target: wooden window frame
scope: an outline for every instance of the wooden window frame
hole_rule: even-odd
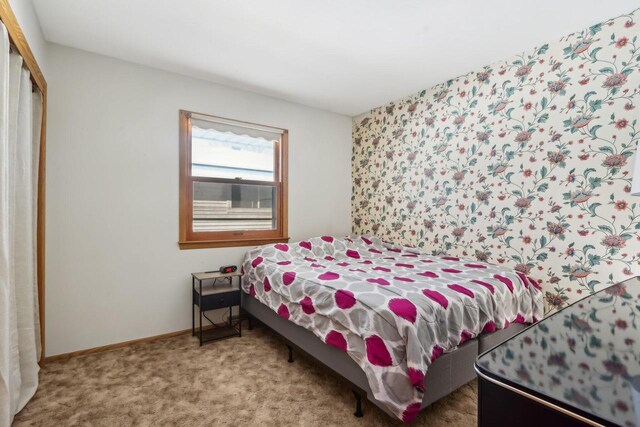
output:
[[[11,42],[23,60],[23,66],[29,70],[32,82],[40,91],[42,95],[42,113],[38,172],[36,242],[36,258],[39,320],[40,324],[40,332],[41,352],[39,362],[44,366],[45,354],[45,252],[46,182],[46,132],[47,110],[47,83],[24,34],[7,0],[0,0],[0,19],[7,30]]]
[[[179,114],[180,175],[179,208],[179,248],[184,249],[211,248],[264,245],[272,243],[285,243],[289,241],[288,228],[288,130],[230,119],[180,109]],[[222,121],[247,127],[265,128],[281,134],[280,140],[275,143],[274,152],[274,181],[238,180],[221,178],[193,177],[191,171],[191,146],[192,134],[191,119],[194,114],[198,118]],[[211,182],[227,184],[234,184],[272,186],[276,188],[277,199],[276,222],[276,228],[271,230],[242,230],[211,232],[193,232],[193,186],[194,182]]]

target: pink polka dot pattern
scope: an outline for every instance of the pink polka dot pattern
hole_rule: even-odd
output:
[[[408,300],[403,298],[396,298],[389,301],[389,306],[390,310],[398,316],[412,323],[416,322],[417,311],[416,306]]]
[[[344,336],[339,332],[332,330],[327,335],[325,341],[328,344],[341,350],[341,351],[347,352],[347,342]]]
[[[431,355],[431,362],[433,362],[444,353],[444,349],[438,345],[435,345],[432,350]]]
[[[419,273],[417,274],[423,277],[432,278],[436,278],[440,277],[435,273],[430,271],[424,271],[426,272]]]
[[[406,268],[413,269],[414,267],[414,265],[413,264],[401,263],[397,263],[396,266],[402,268]]]
[[[369,278],[368,277],[367,282],[377,284],[377,285],[388,286],[390,285],[390,282],[382,278]]]
[[[290,313],[287,306],[285,304],[281,304],[278,309],[277,312],[279,316],[285,319],[289,319],[290,315]]]
[[[528,277],[527,275],[527,277],[530,282],[534,287],[536,290],[541,291],[542,291],[542,289],[537,281],[531,277]]]
[[[349,258],[360,259],[360,255],[358,251],[352,250],[348,250],[347,249],[346,254]]]
[[[296,273],[294,272],[285,272],[283,275],[283,284],[286,286],[292,285],[290,284],[293,283],[296,277]]]
[[[466,288],[460,285],[456,284],[450,284],[452,285],[448,285],[448,288],[453,290],[459,293],[467,296],[471,298],[475,298],[473,292]]]
[[[424,376],[425,378],[424,372],[413,368],[409,368],[408,371],[408,375],[412,385],[419,388],[424,388]]]
[[[405,423],[410,423],[415,420],[415,419],[419,413],[421,408],[421,404],[419,403],[413,403],[409,405],[408,405],[406,409],[404,411],[402,417],[402,421]]]
[[[496,331],[496,325],[493,320],[489,321],[484,325],[484,326],[482,330],[483,333],[488,333]]]
[[[516,271],[516,273],[521,280],[525,287],[528,287],[529,285],[529,280],[523,273]]]
[[[317,277],[321,280],[328,281],[336,280],[340,278],[340,275],[336,273],[332,272],[326,272],[328,273],[324,273]]]
[[[350,308],[354,306],[356,302],[356,300],[353,293],[349,291],[345,290],[338,290],[335,294],[335,298],[336,304],[339,308],[345,310]]]
[[[464,264],[465,267],[481,269],[486,269],[486,266],[478,264],[474,264],[468,263],[470,264]]]
[[[315,313],[315,308],[314,310],[313,302],[310,297],[306,296],[301,300],[300,304],[302,308],[303,312],[309,315]]]
[[[486,288],[493,294],[495,293],[495,291],[494,287],[490,284],[486,282],[479,280],[473,279],[475,280],[471,280],[472,283],[475,283],[480,285]]]
[[[472,334],[468,331],[462,331],[460,337],[460,344],[462,344],[472,338]]]
[[[445,309],[449,308],[448,307],[448,300],[444,295],[437,291],[428,289],[423,289],[422,291],[425,296],[436,302]]]
[[[506,268],[458,257],[426,255],[411,248],[388,244],[375,237],[347,237],[323,236],[296,243],[263,246],[248,252],[243,263],[242,289],[284,318],[309,330],[330,345],[346,352],[364,371],[377,400],[400,419],[412,419],[422,399],[425,387],[424,378],[430,366],[438,357],[480,334],[494,331],[507,326],[512,322],[528,323],[542,315],[542,295],[530,278]],[[476,314],[472,316],[464,315],[470,310]]]
[[[384,342],[380,337],[376,335],[369,336],[365,340],[367,357],[369,361],[372,365],[379,366],[390,366],[393,362],[390,354]]]
[[[513,293],[513,288],[514,290],[513,283],[509,278],[499,275],[495,274],[497,275],[494,275],[494,278],[498,280],[502,283],[506,285],[510,292]]]
[[[304,248],[308,250],[311,250],[312,246],[311,243],[306,241],[303,241],[299,243],[299,246]]]

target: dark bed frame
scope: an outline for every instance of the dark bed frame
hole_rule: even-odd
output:
[[[270,308],[242,291],[242,309],[248,316],[250,330],[253,320],[257,320],[281,336],[289,350],[288,362],[292,364],[294,350],[301,352],[334,372],[345,380],[351,386],[356,402],[355,417],[363,417],[362,398],[364,397],[392,417],[396,418],[373,395],[364,372],[348,354],[326,344],[310,331],[282,318]],[[521,331],[526,326],[519,324],[512,324],[509,328],[480,336],[465,343],[452,352],[441,355],[429,368],[424,380],[426,385],[421,410],[476,378],[474,363],[478,355],[495,346]]]

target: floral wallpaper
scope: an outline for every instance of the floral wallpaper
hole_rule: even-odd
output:
[[[542,282],[548,311],[559,307],[640,272],[640,199],[630,195],[634,157],[640,133],[640,39],[640,9],[524,53],[512,59],[457,78],[353,118],[352,215],[354,234],[375,234],[388,241],[510,266]]]

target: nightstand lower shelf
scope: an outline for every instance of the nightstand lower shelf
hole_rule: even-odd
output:
[[[207,327],[205,326],[202,332],[202,343],[205,343],[232,337],[241,336],[241,327],[238,321],[235,325],[216,326],[218,327],[213,326]]]

